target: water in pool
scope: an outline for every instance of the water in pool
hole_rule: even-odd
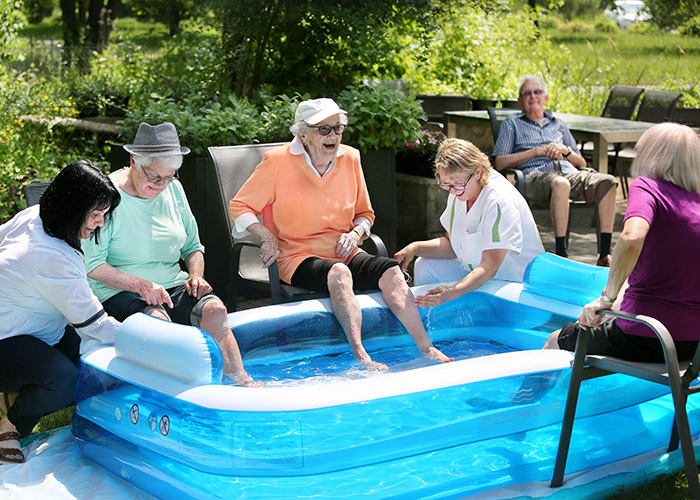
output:
[[[345,341],[321,347],[305,348],[301,347],[291,352],[285,352],[276,347],[259,350],[249,359],[245,359],[246,369],[253,378],[274,385],[296,383],[302,380],[306,383],[317,381],[322,382],[331,378],[357,378],[370,376],[378,374],[361,369],[355,360],[349,346]],[[430,332],[434,345],[444,353],[456,360],[461,360],[518,350],[517,349],[491,339],[501,337],[507,337],[507,331],[495,336],[493,327],[479,333],[477,328],[465,335],[465,328],[447,329]],[[396,336],[370,339],[363,343],[373,360],[386,364],[392,372],[412,369],[432,364],[435,362],[421,357],[419,352],[409,335],[405,334],[400,339]]]

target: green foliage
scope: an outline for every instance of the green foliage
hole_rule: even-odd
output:
[[[293,2],[281,2],[277,0],[220,0],[214,5],[222,22],[223,62],[226,85],[237,94],[250,96],[263,84],[269,85],[273,92],[290,94],[296,91],[307,91],[315,95],[332,95],[352,81],[357,81],[371,71],[379,71],[386,64],[381,42],[385,27],[404,18],[421,18],[432,10],[432,0],[400,0],[390,1],[360,0],[329,2],[321,2],[314,0],[297,0]]]
[[[425,115],[419,102],[412,98],[407,98],[382,85],[375,85],[358,84],[349,86],[338,95],[337,104],[348,113],[349,124],[343,138],[345,142],[363,151],[387,148],[395,150],[419,135],[421,130],[419,119],[425,119]]]
[[[679,29],[681,34],[687,36],[700,37],[700,16],[696,16],[687,20],[681,25]]]
[[[610,19],[607,19],[601,16],[601,17],[596,18],[594,25],[595,31],[601,33],[616,33],[620,32],[620,28],[617,23]]]
[[[50,16],[59,3],[55,0],[23,0],[23,9],[29,23],[35,24],[41,22],[46,17]]]
[[[52,125],[49,116],[70,116],[73,112],[70,101],[53,96],[37,82],[12,71],[1,71],[0,76],[0,222],[4,222],[26,206],[22,193],[22,186],[33,180],[50,180],[67,161],[73,152],[68,148],[61,147],[57,137],[59,133]]]
[[[677,28],[687,20],[697,15],[700,10],[700,0],[645,0],[646,9],[650,12],[654,24],[663,29],[670,29]]]
[[[238,98],[232,95],[224,97],[219,101],[207,102],[197,95],[190,95],[177,102],[170,96],[151,95],[152,100],[142,109],[134,109],[129,112],[123,122],[125,128],[124,137],[133,138],[140,123],[158,124],[166,121],[171,122],[176,126],[182,144],[192,149],[195,154],[201,156],[206,155],[206,147],[214,145],[225,145],[248,144],[255,142],[260,128],[259,112],[249,102],[246,98]]]
[[[295,113],[297,106],[300,102],[310,98],[309,94],[303,94],[295,93],[291,98],[284,94],[274,97],[265,94],[261,95],[258,99],[262,104],[263,109],[261,113],[262,124],[260,134],[258,138],[259,142],[263,143],[287,141],[292,137],[289,128],[294,121]]]
[[[0,0],[0,62],[10,59],[14,57],[13,50],[19,48],[19,41],[17,34],[22,27],[24,21],[24,17],[21,10],[22,6],[22,0]]]

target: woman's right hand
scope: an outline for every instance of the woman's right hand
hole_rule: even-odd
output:
[[[277,241],[273,236],[272,238],[266,239],[261,242],[260,251],[260,256],[263,264],[263,268],[267,268],[274,263],[280,254],[279,246]]]
[[[398,261],[403,272],[406,272],[408,267],[411,262],[417,255],[417,243],[413,242],[403,248],[394,254],[394,259]]]
[[[164,287],[148,280],[141,280],[138,287],[137,293],[145,300],[148,305],[159,306],[164,304],[173,309],[173,304],[170,296]]]

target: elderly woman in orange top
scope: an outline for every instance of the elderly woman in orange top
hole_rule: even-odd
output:
[[[281,280],[289,284],[330,294],[332,309],[348,340],[356,360],[368,370],[385,370],[387,366],[371,359],[361,343],[361,311],[353,290],[380,289],[385,302],[405,327],[423,355],[437,361],[446,362],[452,360],[433,346],[425,331],[411,291],[407,285],[397,260],[369,255],[358,248],[359,243],[369,235],[374,216],[360,163],[360,155],[356,149],[340,144],[347,121],[346,113],[331,99],[323,98],[301,102],[296,111],[294,124],[290,129],[294,137],[293,141],[268,152],[249,179],[230,202],[230,213],[235,222],[234,237],[250,232],[261,239],[260,254],[265,268],[277,260]],[[263,225],[256,217],[263,214]]]

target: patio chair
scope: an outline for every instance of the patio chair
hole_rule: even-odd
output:
[[[592,220],[592,224],[596,229],[596,234],[599,248],[600,226],[596,203],[587,203],[583,201],[569,200],[569,221],[567,225],[566,241],[568,246],[570,234],[571,213],[573,209],[588,208],[593,208]],[[527,202],[530,207],[536,206],[535,202],[527,197],[525,186],[525,178],[523,172],[517,168],[508,168],[501,171],[504,176],[512,176],[514,185]],[[495,143],[498,137],[501,123],[510,113],[499,112],[498,108],[490,107],[487,110],[490,120],[492,133]]]
[[[700,484],[686,407],[688,395],[700,392],[700,386],[691,384],[697,377],[700,370],[700,344],[692,360],[679,363],[672,337],[666,328],[660,321],[648,316],[632,314],[620,311],[604,310],[602,314],[646,324],[655,334],[661,343],[666,363],[647,363],[626,361],[611,356],[591,355],[586,354],[589,335],[588,329],[582,327],[577,340],[562,427],[551,486],[556,487],[562,486],[573,427],[580,386],[582,380],[618,373],[668,386],[672,395],[675,412],[675,422],[670,431],[669,452],[676,450],[680,442],[689,487],[690,499],[700,500]]]
[[[280,281],[276,262],[267,269],[262,267],[257,238],[251,236],[236,239],[232,236],[233,222],[228,211],[229,202],[253,172],[267,151],[284,143],[261,144],[215,147],[207,148],[213,164],[218,191],[220,216],[226,221],[229,251],[228,286],[228,311],[236,311],[238,291],[243,286],[269,291],[274,304],[328,296],[326,294],[288,285]],[[365,243],[378,255],[387,256],[387,250],[381,238],[373,234]]]
[[[39,182],[35,181],[24,185],[23,188],[25,198],[28,207],[38,204],[42,195],[49,185],[51,183],[43,182]]]
[[[669,121],[678,101],[682,94],[678,92],[660,91],[651,89],[645,92],[635,119],[639,121],[654,123],[658,123]],[[628,166],[635,157],[635,151],[633,146],[618,145],[611,162],[617,167],[619,160],[623,160],[623,168],[621,168],[619,173],[623,195],[626,199],[629,188],[627,177]]]

